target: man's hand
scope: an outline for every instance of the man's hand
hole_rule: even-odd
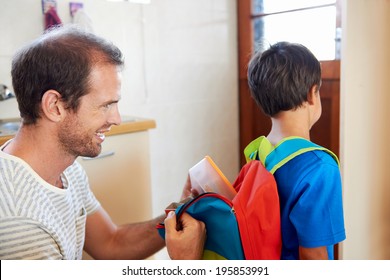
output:
[[[176,221],[176,216],[174,211],[170,211],[165,221],[165,237],[168,253],[171,259],[182,260],[201,259],[203,252],[204,245],[206,237],[206,231],[204,223],[193,218],[189,214],[185,213],[181,216],[180,225]]]

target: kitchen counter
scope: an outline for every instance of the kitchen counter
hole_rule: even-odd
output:
[[[106,136],[122,134],[127,133],[136,132],[151,129],[156,127],[156,124],[154,120],[150,119],[141,118],[130,116],[122,116],[122,123],[118,126],[115,125],[111,127],[111,128],[110,132],[106,133]]]
[[[131,116],[122,116],[122,123],[118,126],[112,126],[110,132],[106,133],[106,136],[116,135],[141,131],[151,129],[156,127],[155,121],[151,119],[140,118]],[[14,134],[0,135],[0,146],[10,139],[14,137]],[[14,123],[18,121],[18,119],[5,119],[0,121],[2,123],[10,122]]]

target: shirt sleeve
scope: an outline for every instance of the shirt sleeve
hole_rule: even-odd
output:
[[[14,218],[4,218],[0,220],[0,259],[5,260],[16,260],[20,259],[29,260],[59,260],[64,258],[57,244],[50,234],[44,229],[39,226],[39,224],[29,219],[13,217]]]
[[[339,169],[337,165],[326,162],[322,162],[310,170],[303,178],[301,183],[300,196],[293,208],[290,214],[290,218],[296,229],[300,245],[307,248],[333,245],[345,239],[345,234],[343,213],[342,198],[341,179]]]

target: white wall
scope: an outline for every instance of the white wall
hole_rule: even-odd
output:
[[[103,0],[84,0],[85,9],[92,20],[95,32],[114,41],[125,53],[127,65],[124,75],[123,98],[120,105],[122,113],[155,119],[158,127],[151,131],[151,153],[154,214],[158,214],[169,202],[178,198],[188,168],[194,164],[205,154],[210,154],[232,180],[238,171],[238,115],[236,13],[235,0],[151,0],[151,5],[143,5],[124,3],[110,3]],[[376,0],[374,6],[370,0],[343,0],[343,28],[341,78],[341,155],[347,238],[342,244],[342,259],[390,259],[390,174],[387,170],[390,165],[390,111],[386,108],[390,102],[390,48],[390,2],[386,0]],[[0,32],[1,36],[0,53],[0,83],[11,84],[10,69],[12,55],[19,46],[39,35],[43,30],[43,22],[39,0],[0,0]],[[19,116],[15,100],[0,102],[0,118]],[[59,5],[59,14],[65,23],[71,21],[68,11],[68,1],[60,0]],[[164,257],[164,251],[159,256]]]
[[[347,235],[347,239],[342,245],[342,255],[344,259],[390,259],[390,143],[390,112],[389,108],[390,100],[390,1],[386,0],[369,1],[365,0],[343,0],[343,23],[341,73],[341,159],[344,190],[345,216]]]
[[[92,22],[93,30],[117,44],[124,51],[127,66],[124,73],[122,97],[120,108],[122,114],[156,119],[157,128],[150,131],[151,137],[151,160],[154,215],[160,214],[170,202],[178,199],[189,168],[207,154],[211,156],[231,180],[235,179],[239,166],[237,41],[235,0],[151,0],[151,4],[147,5],[108,2],[104,0],[78,0],[84,3],[85,10]],[[0,47],[0,83],[11,85],[10,69],[12,56],[15,50],[23,44],[31,40],[43,32],[43,19],[40,0],[0,0],[0,33],[2,37]],[[0,103],[0,118],[18,117],[18,112],[15,99]],[[69,1],[58,0],[58,14],[64,23],[71,22],[68,5]]]

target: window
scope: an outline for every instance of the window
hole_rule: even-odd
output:
[[[275,43],[279,41],[286,41],[300,43],[309,48],[319,60],[333,60],[339,58],[339,44],[338,28],[336,28],[336,23],[337,9],[336,0],[252,0],[252,26],[254,33],[254,49],[257,50]]]

